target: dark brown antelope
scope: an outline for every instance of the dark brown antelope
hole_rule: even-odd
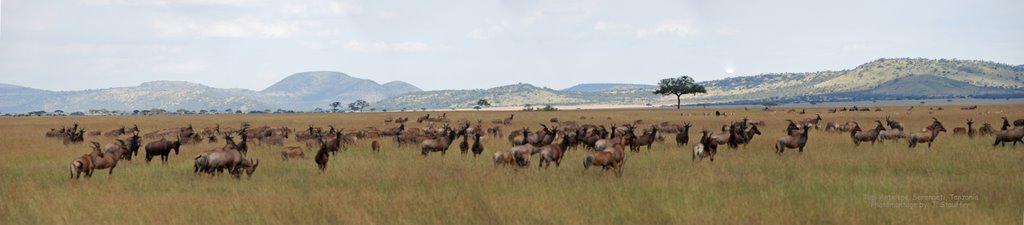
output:
[[[531,156],[540,152],[538,147],[531,145],[520,145],[518,146],[513,146],[509,151],[511,152],[513,159],[518,166],[524,167],[529,165],[529,161]]]
[[[940,132],[946,132],[946,129],[942,125],[937,119],[938,118],[933,118],[934,122],[929,126],[925,128],[923,132],[916,132],[912,134],[908,137],[909,144],[908,148],[914,148],[919,143],[928,143],[928,148],[930,148],[932,144],[936,139]]]
[[[491,127],[487,129],[487,133],[489,134],[493,137],[499,137],[503,136],[503,132],[501,128],[502,127],[494,126],[496,127]]]
[[[787,125],[786,132],[787,135],[799,135],[803,131],[794,121],[787,119],[786,121],[790,123]]]
[[[538,132],[534,135],[536,139],[530,142],[536,147],[540,147],[548,145],[553,143],[555,138],[557,134],[558,127],[554,127],[553,129],[549,129],[545,124],[539,124],[544,128]]]
[[[799,149],[799,152],[802,153],[808,139],[808,134],[810,126],[808,124],[804,124],[802,128],[802,133],[798,135],[789,135],[781,137],[778,139],[775,146],[777,154],[782,155],[785,149],[792,148]]]
[[[800,125],[805,125],[809,127],[812,127],[816,129],[819,128],[819,123],[822,119],[820,115],[821,114],[816,114],[816,116],[817,117],[813,118],[804,119],[799,122]]]
[[[759,130],[757,125],[751,125],[749,129],[745,131],[741,129],[734,131],[735,133],[733,140],[734,144],[742,144],[745,148],[748,143],[757,135],[761,135],[762,134]]]
[[[141,138],[138,131],[130,131],[132,132],[132,136],[127,139],[118,139],[126,143],[129,153],[125,159],[130,161],[134,155],[136,157],[141,147]]]
[[[417,123],[421,123],[426,120],[430,118],[430,114],[426,114],[425,116],[418,117],[416,120]]]
[[[689,135],[688,135],[691,125],[689,122],[685,122],[684,124],[676,135],[675,137],[677,144],[677,145],[682,146],[688,144],[689,139]]]
[[[563,151],[567,148],[569,144],[569,140],[563,137],[562,142],[558,144],[550,144],[546,146],[540,148],[540,162],[537,166],[546,168],[549,167],[552,162],[556,163],[556,167],[559,167],[563,156]]]
[[[852,131],[854,127],[859,125],[857,122],[853,121],[848,121],[844,124],[838,124],[838,131],[841,132],[848,132]]]
[[[288,137],[288,136],[287,132],[282,134],[275,134],[270,136],[266,136],[262,137],[259,139],[260,143],[269,146],[283,146],[286,139],[287,141]]]
[[[294,137],[295,135],[295,140],[300,142],[313,143],[307,141],[311,140],[316,140],[321,134],[322,136],[322,129],[313,127],[311,124],[306,130],[300,131],[295,132]]]
[[[103,135],[110,137],[116,137],[127,133],[126,130],[127,129],[123,126],[122,125],[119,129],[115,129],[107,132]]]
[[[181,143],[180,139],[173,142],[163,139],[157,141],[149,143],[146,146],[145,160],[147,163],[151,161],[154,156],[160,156],[163,163],[166,164],[168,160],[171,150],[174,150],[175,155],[179,154]]]
[[[469,153],[469,146],[468,139],[468,135],[463,135],[462,141],[459,144],[460,153],[464,155],[465,154]]]
[[[632,144],[637,147],[646,145],[648,150],[650,151],[651,147],[653,144],[657,135],[658,129],[656,126],[652,126],[651,131],[650,133],[646,133],[638,137],[637,136],[636,143]]]
[[[616,176],[621,176],[622,172],[622,168],[620,163],[614,159],[612,152],[602,151],[598,151],[596,152],[590,152],[584,157],[583,164],[584,169],[583,174],[592,166],[599,166],[605,171],[611,169],[615,172]]]
[[[126,146],[125,148],[123,144],[116,145],[111,148],[107,148],[106,151],[101,151],[100,146],[98,142],[92,142],[94,149],[95,150],[91,153],[93,165],[94,165],[93,170],[109,169],[108,172],[108,178],[110,178],[114,169],[117,165],[117,163],[127,152]]]
[[[321,145],[316,155],[315,156],[315,162],[317,166],[321,173],[325,172],[329,158],[329,156],[328,143],[321,139]]]
[[[326,143],[328,152],[333,153],[331,154],[336,156],[337,152],[341,151],[344,146],[343,145],[343,139],[342,132],[344,131],[344,127],[340,131],[334,132],[333,131],[334,137],[331,139],[323,140],[321,137],[321,141],[323,141]],[[328,132],[329,134],[333,132]]]
[[[456,132],[445,126],[445,130],[443,136],[435,138],[423,140],[421,143],[421,153],[424,157],[428,156],[428,153],[440,151],[443,156],[450,146],[452,141],[455,139]]]
[[[226,169],[229,174],[236,178],[240,178],[240,177],[245,159],[238,149],[236,144],[230,143],[222,149],[208,152],[204,157],[206,158],[201,161],[205,161],[204,170],[212,175],[214,171],[221,172]]]
[[[506,166],[512,163],[514,158],[511,151],[498,151],[500,152],[495,152],[493,158],[495,166],[496,167],[499,165]]]
[[[50,131],[46,132],[45,137],[51,137],[55,138],[64,136],[67,132],[69,130],[65,127],[63,125],[60,129],[52,128],[51,127]]]
[[[201,152],[194,157],[194,173],[201,175],[200,172],[211,175],[211,176],[216,174],[213,172],[222,173],[224,169],[228,169],[228,171],[231,175],[235,175],[234,168],[237,168],[238,161],[235,161],[234,154],[224,154],[221,152],[229,151],[241,155],[238,149],[238,145],[234,142],[230,132],[224,136],[225,144],[222,148],[217,148],[207,151]],[[237,159],[241,159],[240,155]]]
[[[82,173],[85,173],[86,178],[91,178],[93,170],[95,166],[93,162],[92,154],[84,154],[76,158],[71,161],[70,166],[71,179],[79,179]]]
[[[710,161],[714,162],[714,157],[717,153],[717,144],[711,139],[712,133],[705,128],[702,132],[702,136],[699,140],[697,144],[693,147],[692,161],[696,161],[697,159],[710,158]]]
[[[302,148],[293,146],[288,146],[290,147],[286,147],[281,151],[282,159],[283,160],[287,160],[290,158],[299,158],[304,159],[304,152]]]
[[[237,175],[236,173],[236,178],[241,175],[239,174],[244,171],[246,173],[247,177],[251,179],[252,174],[254,173],[256,169],[259,165],[259,160],[257,159],[242,159],[242,161],[239,165],[239,170],[240,170]]]
[[[379,152],[381,147],[379,140],[373,140],[371,143],[371,148],[373,152]]]
[[[962,127],[958,127],[954,128],[953,133],[955,135],[966,135],[970,138],[973,138],[974,136],[977,132],[977,130],[973,128],[973,120],[971,119],[967,119],[967,126],[966,128]]]
[[[736,141],[737,134],[734,132],[740,129],[734,125],[730,125],[727,127],[723,125],[722,133],[711,137],[714,142],[719,145],[723,145],[723,144],[727,145],[731,148],[735,149],[739,145]]]
[[[512,132],[509,137],[510,141],[514,147],[515,146],[529,144],[529,137],[531,133],[530,132],[528,128],[525,128],[519,131],[513,132]]]
[[[85,133],[84,129],[80,129],[76,130],[72,129],[67,131],[67,133],[62,136],[63,138],[63,144],[66,145],[80,143],[84,142],[84,139]]]
[[[905,137],[902,130],[900,129],[899,129],[892,128],[887,130],[880,132],[879,139],[884,140],[891,140],[895,141],[897,140]]]
[[[625,146],[622,144],[614,144],[612,145],[607,147],[604,151],[606,152],[610,152],[612,156],[612,159],[615,160],[618,165],[622,166],[624,163],[624,158],[625,152],[624,154]]]
[[[887,125],[893,130],[905,130],[903,123],[896,121],[891,119],[891,116],[887,116],[886,121]],[[911,109],[913,108],[912,106]]]
[[[234,148],[239,152],[244,155],[248,153],[248,148],[247,141],[248,143],[247,127],[243,127],[239,133],[239,135],[241,139],[241,141],[236,144],[231,144],[236,147]]]
[[[480,139],[481,139],[481,134],[478,132],[473,134],[474,138],[474,142],[471,148],[474,157],[478,156],[478,155],[482,154],[482,153],[484,149]]]
[[[629,140],[627,138],[623,138],[622,134],[632,134],[633,132],[629,126],[627,126],[624,128],[619,128],[616,126],[612,125],[611,132],[607,133],[609,134],[608,138],[604,138],[597,140],[594,144],[594,150],[599,151],[603,151],[607,148],[613,145],[618,144],[620,145]],[[627,130],[624,133],[623,130]]]
[[[882,131],[886,130],[880,121],[876,120],[877,126],[870,130],[866,131],[862,131],[858,123],[855,127],[853,131],[851,131],[851,137],[856,147],[862,142],[871,142],[873,146],[877,140]]]
[[[992,127],[993,126],[989,123],[983,123],[982,128],[981,126],[978,130],[978,134],[981,135],[993,135],[997,133],[998,131]]]
[[[1006,117],[1003,117],[1004,123],[1002,128],[1000,131],[996,131],[996,137],[995,142],[992,146],[998,146],[1001,142],[1004,147],[1006,142],[1011,142],[1015,148],[1016,143],[1020,142],[1024,143],[1024,140],[1021,139],[1024,138],[1024,127],[1018,127],[1010,128],[1008,120]]]

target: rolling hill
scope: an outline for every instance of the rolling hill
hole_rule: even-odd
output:
[[[989,98],[1024,97],[1024,68],[992,62],[975,60],[921,59],[900,58],[896,59],[879,59],[848,70],[801,73],[776,73],[737,77],[701,82],[707,89],[707,94],[683,96],[685,104],[746,104],[766,102],[786,103],[793,102],[807,102],[952,98],[964,97]],[[561,91],[541,88],[520,84],[514,93],[506,92],[506,86],[491,89],[430,91],[401,95],[381,101],[378,105],[390,108],[461,108],[472,107],[478,99],[489,99],[494,106],[519,106],[525,104],[540,105],[544,104],[559,105],[593,104],[632,105],[650,104],[659,105],[675,105],[675,96],[659,96],[651,94],[656,86],[609,84],[581,84]],[[630,86],[639,88],[621,88]]]
[[[157,81],[144,83],[136,87],[111,88],[94,90],[57,92],[0,84],[0,112],[24,112],[38,110],[84,111],[90,109],[124,110],[161,108],[171,111],[178,109],[198,110],[203,109],[277,109],[308,110],[319,107],[325,109],[330,102],[346,103],[359,99],[370,101],[372,108],[393,110],[427,108],[471,108],[480,99],[488,99],[493,106],[551,105],[564,106],[587,104],[632,105],[671,105],[675,103],[674,96],[660,96],[652,94],[655,85],[631,84],[585,83],[563,90],[556,90],[522,83],[485,89],[422,91],[413,85],[398,81],[382,84],[336,72],[319,71],[294,74],[261,91],[216,88],[181,81]],[[707,88],[708,94],[682,96],[685,104],[737,104],[880,100],[944,98],[1024,98],[1024,67],[979,60],[923,59],[897,58],[876,60],[847,70],[800,73],[772,73],[701,82]]]
[[[689,101],[714,103],[772,101],[780,102],[803,101],[833,101],[882,100],[916,98],[991,97],[1018,96],[1024,95],[1024,69],[1004,64],[975,60],[920,59],[901,58],[897,59],[881,59],[867,63],[850,70],[803,73],[788,73],[766,74],[703,82],[709,94],[696,96],[684,96]]]
[[[449,90],[414,92],[396,96],[374,103],[375,107],[394,109],[406,108],[410,109],[427,108],[469,108],[474,106],[478,99],[487,99],[493,106],[511,106],[529,104],[582,104],[592,102],[589,98],[581,94],[564,92],[547,88],[542,88],[527,84],[515,84],[486,89],[462,90]]]
[[[390,97],[410,92],[422,91],[413,85],[399,81],[390,82],[382,85],[371,80],[352,77],[346,74],[337,72],[321,71],[317,72],[305,72],[291,75],[258,93],[268,101],[280,107],[291,109],[308,109],[318,107],[324,107],[334,101],[345,103],[351,102],[356,100],[377,101]]]
[[[617,90],[638,89],[656,88],[658,85],[640,84],[635,84],[613,83],[587,83],[575,85],[569,88],[564,89],[561,91],[578,92],[597,92]]]
[[[222,110],[227,109],[243,110],[284,109],[310,110],[317,107],[326,107],[331,102],[338,101],[347,103],[359,99],[374,101],[409,92],[420,91],[419,88],[403,82],[392,82],[382,85],[370,80],[355,78],[339,72],[307,72],[292,75],[260,92],[243,89],[229,89],[217,88],[181,81],[159,81],[147,82],[135,87],[123,87],[92,90],[58,92],[41,90],[12,85],[0,84],[0,112],[24,112],[38,110],[86,111],[90,109],[128,110],[144,110],[157,108],[172,111],[179,109],[195,110],[210,109]]]

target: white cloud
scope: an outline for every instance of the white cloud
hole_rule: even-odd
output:
[[[380,11],[379,13],[378,11],[378,16],[385,19],[391,19],[398,18],[399,16],[399,14],[395,12],[391,11]]]
[[[220,5],[243,6],[258,4],[259,0],[80,0],[81,3],[93,5],[144,5],[167,6],[209,6]]]
[[[279,7],[281,12],[282,13],[286,15],[306,15],[308,10],[308,9],[307,5],[301,4],[290,3],[286,3]]]
[[[508,4],[520,4],[529,5],[520,12],[518,20],[523,26],[530,26],[535,24],[552,23],[581,23],[586,22],[607,7],[607,1],[601,0],[560,0],[556,1],[509,1],[513,2]]]
[[[737,34],[738,32],[736,29],[730,26],[717,26],[714,28],[714,32],[719,35],[724,36],[732,36]]]
[[[188,61],[176,62],[169,62],[159,63],[154,66],[153,69],[155,72],[168,73],[176,73],[185,74],[201,72],[205,71],[208,67],[208,64],[202,61],[196,60],[186,60]]]
[[[493,35],[503,33],[505,29],[500,26],[491,26],[491,27],[484,29],[475,29],[470,32],[466,35],[466,37],[474,40],[486,40],[492,37]]]
[[[643,28],[637,31],[636,36],[638,38],[647,38],[662,35],[672,35],[680,37],[686,37],[697,34],[699,32],[694,22],[690,20],[663,20],[654,26],[647,28]]]
[[[610,23],[603,21],[598,21],[600,22],[596,22],[593,26],[593,29],[597,31],[604,31],[609,29],[611,25],[610,24]]]
[[[286,21],[274,22],[268,22],[252,17],[242,17],[231,20],[198,20],[187,17],[177,17],[168,19],[164,18],[151,23],[151,27],[161,34],[167,36],[190,36],[224,38],[282,38],[289,37],[300,30],[306,24],[299,22]]]
[[[381,42],[367,43],[356,40],[351,40],[344,46],[348,51],[361,52],[394,52],[409,53],[426,52],[433,48],[423,42],[403,42],[393,43]]]
[[[128,2],[124,0],[123,0],[81,0],[80,2],[85,4],[96,5],[106,5],[123,4]]]
[[[327,9],[332,13],[339,15],[355,15],[362,14],[364,10],[362,6],[358,3],[353,1],[335,1],[328,4]]]
[[[153,2],[164,5],[234,5],[238,6],[247,5],[251,5],[259,2],[256,0],[154,0]]]

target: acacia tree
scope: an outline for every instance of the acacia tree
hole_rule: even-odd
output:
[[[659,82],[659,86],[658,90],[654,91],[653,94],[668,95],[677,95],[677,109],[681,109],[681,95],[688,94],[706,93],[705,88],[701,85],[696,83],[693,78],[686,76],[682,76],[677,78],[671,78],[663,79]]]
[[[364,108],[369,107],[369,103],[363,100],[356,100],[348,105],[348,107],[350,110],[357,111],[362,111]]]
[[[478,106],[474,107],[477,111],[478,110],[482,107],[490,107],[491,105],[488,100],[484,99],[479,99],[476,104]]]
[[[328,105],[331,106],[333,108],[332,112],[337,112],[338,110],[337,108],[341,106],[342,103],[338,102],[333,102]]]

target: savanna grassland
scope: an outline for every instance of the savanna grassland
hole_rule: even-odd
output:
[[[664,110],[598,110],[543,112],[447,112],[449,119],[483,120],[485,129],[495,119],[517,115],[505,132],[529,126],[534,131],[553,117],[585,123],[619,124],[641,119],[648,125],[663,121],[674,123],[693,122],[690,143],[696,142],[702,127],[716,131],[725,123],[747,117],[768,123],[747,147],[734,150],[721,146],[715,161],[691,161],[690,146],[678,147],[670,134],[650,151],[627,152],[622,177],[593,168],[581,174],[584,149],[567,152],[560,168],[538,169],[535,159],[529,168],[495,167],[490,155],[511,147],[505,137],[490,139],[481,158],[458,154],[457,142],[445,156],[436,153],[424,158],[415,147],[396,148],[392,138],[381,139],[384,148],[378,154],[369,151],[369,140],[362,140],[331,159],[325,174],[319,174],[312,159],[315,150],[306,150],[307,160],[281,161],[280,149],[251,145],[249,156],[262,162],[251,179],[194,175],[192,158],[196,153],[219,147],[224,143],[187,145],[165,165],[157,161],[146,164],[140,157],[120,162],[109,179],[106,170],[97,171],[91,180],[68,180],[70,159],[89,152],[87,144],[63,145],[59,139],[43,138],[47,130],[76,122],[88,130],[107,130],[136,123],[144,132],[191,124],[197,129],[214,126],[237,127],[244,120],[254,125],[287,126],[300,130],[310,125],[352,128],[370,127],[391,128],[382,121],[388,116],[417,118],[423,112],[391,113],[248,115],[193,115],[0,118],[0,224],[1020,224],[1024,222],[1024,146],[991,147],[993,136],[972,138],[951,135],[954,127],[965,127],[966,118],[973,118],[977,125],[989,122],[998,129],[1002,116],[1024,119],[1024,105],[981,105],[978,110],[964,111],[952,105],[941,111],[930,111],[925,107],[883,107],[883,111],[826,113],[827,108],[807,108],[809,114],[786,113],[783,107],[774,112],[739,108]],[[808,118],[820,112],[825,122],[859,121],[863,126],[890,115],[911,130],[919,130],[937,117],[950,132],[940,134],[931,150],[925,144],[909,150],[906,141],[854,147],[849,134],[812,130],[804,154],[791,149],[779,157],[771,146],[784,132],[786,119]],[[891,203],[887,196],[908,196],[908,203],[921,203],[928,208],[883,208],[872,203]],[[916,196],[947,196],[945,201],[915,200]],[[941,208],[943,202],[967,203],[963,208]],[[976,196],[973,200],[953,201],[949,195]],[[113,138],[87,136],[86,142],[96,140],[107,144]],[[729,117],[703,116],[716,110],[727,112]],[[304,146],[291,139],[285,146]],[[426,126],[410,121],[409,128]]]

